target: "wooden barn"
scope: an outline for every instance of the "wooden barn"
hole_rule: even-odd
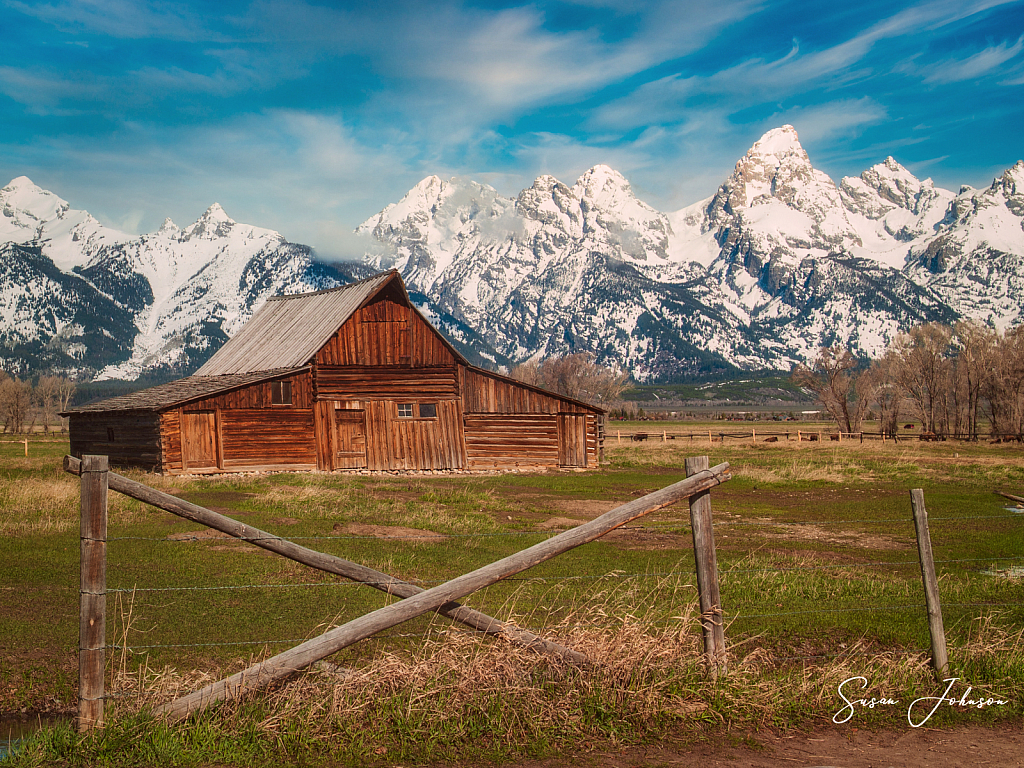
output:
[[[72,454],[106,454],[114,465],[135,466],[169,474],[272,470],[417,470],[597,467],[603,443],[604,410],[471,365],[412,305],[399,274],[393,270],[337,289],[271,298],[194,376],[141,391],[68,410]]]

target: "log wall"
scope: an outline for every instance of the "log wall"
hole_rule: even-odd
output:
[[[303,465],[308,468],[316,468],[317,462],[312,410],[282,409],[263,409],[226,410],[219,413],[224,469],[236,469],[241,467]]]
[[[71,437],[70,452],[78,458],[88,454],[109,456],[110,465],[139,467],[148,470],[162,471],[161,448],[161,427],[158,414],[150,412],[114,412],[110,413],[74,413],[70,416],[69,429]]]
[[[523,414],[593,413],[592,409],[531,388],[525,385],[497,374],[460,366],[460,375],[465,411],[469,413]]]
[[[438,368],[344,366],[317,366],[315,377],[315,392],[317,400],[379,400],[408,399],[413,400],[452,399],[458,396],[456,367]]]
[[[483,414],[465,414],[465,435],[468,469],[485,469],[527,467],[557,467],[559,463],[559,435],[558,416],[554,414],[523,414],[505,415]]]

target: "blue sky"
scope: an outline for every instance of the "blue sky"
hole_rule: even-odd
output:
[[[512,196],[543,172],[571,183],[592,164],[607,163],[627,176],[639,198],[662,210],[675,210],[711,194],[762,132],[786,123],[794,124],[813,163],[838,181],[892,155],[918,175],[955,191],[962,183],[981,187],[1024,155],[1024,0],[930,0],[914,3],[869,0],[838,7],[823,2],[750,0],[615,2],[603,0],[529,4],[493,2],[317,3],[300,0],[133,2],[126,0],[0,0],[4,53],[0,68],[0,184],[22,174],[126,232],[153,231],[166,216],[187,225],[215,200],[236,220],[278,229],[290,240],[314,245],[325,256],[346,255],[350,230],[429,174],[471,177]]]

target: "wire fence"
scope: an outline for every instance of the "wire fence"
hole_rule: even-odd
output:
[[[810,577],[872,569],[921,595],[919,576],[920,561],[916,558],[835,560],[823,563],[750,564],[759,551],[754,547],[736,560],[719,564],[719,577],[722,581],[723,621],[740,637],[763,632],[779,619],[896,613],[924,624],[926,613],[924,600],[848,605],[841,600],[815,607],[795,608],[779,603],[780,610],[761,610],[740,609],[747,603],[742,594],[746,577],[774,576],[783,585],[794,576],[805,575]],[[779,518],[739,519],[718,514],[715,528],[720,534],[733,529],[762,529],[768,533],[781,526],[831,528],[841,525],[885,525],[889,535],[904,537],[903,545],[912,545],[912,521],[904,517],[857,517],[828,520]],[[269,590],[353,589],[364,585],[357,582],[336,580],[300,580],[288,582],[198,585],[110,587],[108,593],[138,596],[174,593],[224,593]],[[677,584],[694,578],[690,560],[680,568],[631,572],[524,575],[508,578],[505,583],[546,587],[559,584],[601,581]],[[319,541],[333,543],[377,541],[383,545],[448,540],[545,539],[558,532],[528,530],[435,535],[337,535],[288,537],[290,541]],[[109,647],[143,653],[161,649],[201,649],[290,645],[308,639],[303,637],[260,638],[188,642],[111,643]],[[996,554],[984,557],[938,557],[934,564],[948,569],[947,579],[952,576],[966,582],[979,579],[992,583],[994,576],[984,573],[981,566],[1002,567],[1024,562],[1024,555]],[[949,611],[986,609],[1018,609],[1024,606],[1024,591],[1017,590],[1018,599],[949,601],[942,604]],[[124,536],[109,537],[110,542],[154,542],[185,545],[223,541],[225,536],[178,537],[171,539],[166,537]],[[984,520],[1024,520],[1024,515],[995,513],[987,515],[935,516],[930,521],[952,526]],[[661,533],[689,534],[689,527],[684,522],[625,526],[619,530],[629,534]],[[416,631],[381,633],[378,640],[420,638],[435,630],[428,627]],[[540,633],[562,630],[557,623],[545,622],[524,629]],[[451,576],[415,580],[415,585],[426,588],[445,582]],[[784,658],[799,660],[829,658],[830,654],[806,653]],[[249,544],[277,537],[240,538]],[[785,556],[793,558],[804,556],[796,549]],[[576,630],[589,628],[577,621]],[[604,626],[600,621],[590,626],[597,628]]]
[[[705,562],[707,550],[694,528],[710,525],[691,498],[691,520],[680,518],[622,526],[612,534],[642,547],[647,536],[656,537],[675,554],[674,567],[605,571],[603,559],[585,555],[500,581],[473,594],[470,602],[536,635],[553,640],[583,632],[606,632],[640,612],[647,628],[703,629],[706,643],[708,617],[727,629],[734,648],[757,639],[774,648],[776,662],[811,661],[852,654],[845,643],[815,641],[823,632],[842,638],[875,637],[926,648],[920,637],[930,623],[917,570],[927,570],[905,552],[914,545],[913,518],[890,514],[800,520],[778,509],[748,515],[720,513],[712,517],[714,531],[721,537],[714,592],[721,586],[721,600],[708,613],[705,572],[695,577],[695,565]],[[99,628],[99,644],[125,655],[178,653],[214,655],[239,649],[294,645],[374,609],[355,587],[369,585],[390,593],[384,600],[393,600],[398,579],[364,570],[367,579],[344,568],[335,571],[361,580],[311,579],[296,568],[244,583],[210,583],[208,557],[205,571],[191,566],[202,559],[172,555],[170,565],[152,575],[175,583],[118,584],[118,577],[148,573],[131,554],[133,548],[167,544],[221,547],[235,524],[193,505],[187,510],[165,493],[152,503],[221,530],[177,533],[164,536],[107,536],[104,506],[102,539],[87,537],[86,492],[83,472],[83,550],[101,540],[105,570],[107,544],[114,546],[113,585],[98,587],[118,600],[105,608],[110,617],[106,639]],[[238,523],[239,543],[256,545],[318,565],[343,562],[326,550],[320,563],[307,557],[317,554],[303,547],[281,548],[283,542],[320,542],[324,550],[354,549],[373,560],[404,563],[398,571],[415,571],[417,547],[447,545],[444,557],[427,558],[429,578],[410,579],[401,587],[425,589],[459,576],[466,562],[489,562],[520,550],[523,540],[545,540],[563,532],[551,530],[495,530],[464,533],[404,532],[367,535],[357,531],[281,538]],[[938,550],[947,610],[959,617],[1002,616],[1015,626],[1024,626],[1024,594],[1015,580],[1024,547],[967,557],[956,538],[945,537]],[[980,515],[938,515],[930,519],[942,533],[1024,519],[1016,509],[1001,507]],[[426,617],[374,634],[374,642],[420,642],[444,625]],[[624,617],[603,609],[591,610],[590,597],[615,590],[634,599]],[[229,566],[221,569],[223,582],[254,572]],[[302,599],[262,598],[264,590],[287,596],[301,590]],[[87,599],[96,594],[86,590],[83,559],[83,628]],[[337,614],[326,623],[309,626],[332,608]],[[341,601],[319,596],[343,586]],[[137,610],[149,613],[146,627],[139,626]],[[695,554],[688,549],[686,537],[692,532]],[[201,626],[198,636],[188,624],[191,619]],[[813,542],[813,546],[784,546],[792,542]],[[98,649],[83,643],[82,654]]]

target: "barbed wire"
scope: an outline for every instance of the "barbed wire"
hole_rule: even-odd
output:
[[[187,591],[211,591],[257,589],[280,589],[314,587],[386,586],[394,581],[405,581],[417,585],[443,584],[448,578],[406,580],[396,577],[392,579],[365,582],[355,581],[337,581],[201,586],[151,587],[110,587],[105,591],[112,593]],[[906,561],[883,561],[849,562],[809,566],[778,566],[751,568],[739,568],[719,563],[719,576],[741,573],[758,573],[841,570],[854,568],[891,566],[896,567],[920,566],[918,560]],[[501,580],[505,582],[537,582],[582,580],[695,577],[691,570],[672,570],[668,571],[633,573],[617,573],[552,576],[514,576]],[[1024,556],[995,556],[980,558],[940,559],[934,560],[934,564],[987,563],[1010,561],[1024,561]],[[57,585],[13,584],[9,589],[79,591],[80,587],[72,585]]]

